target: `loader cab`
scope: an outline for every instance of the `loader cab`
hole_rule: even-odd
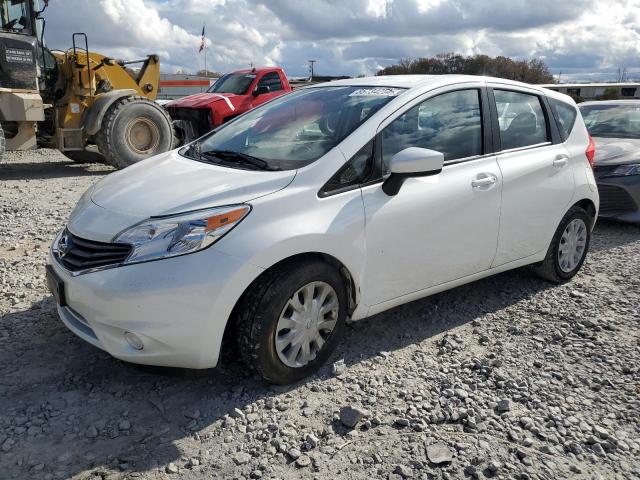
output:
[[[26,35],[35,35],[33,21],[34,2],[30,0],[0,0],[0,14],[1,28],[2,32]]]
[[[7,89],[37,90],[37,68],[36,64],[37,50],[37,41],[34,28],[33,0],[0,0],[0,87]]]
[[[0,86],[7,88],[18,88],[36,90],[36,76],[38,76],[39,86],[41,90],[47,85],[51,86],[57,78],[57,64],[51,52],[45,47],[43,38],[44,32],[44,21],[38,14],[42,12],[39,0],[0,0],[0,66],[5,78],[0,79]],[[12,76],[10,70],[21,73]],[[13,77],[13,81],[9,81],[9,77]],[[16,83],[19,76],[21,81]]]

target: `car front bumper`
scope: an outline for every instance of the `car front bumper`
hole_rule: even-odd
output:
[[[598,178],[597,183],[600,200],[600,204],[599,217],[615,220],[634,223],[640,223],[640,176],[636,175],[628,176]]]
[[[201,369],[216,366],[225,327],[237,300],[248,286],[263,270],[240,259],[225,254],[211,248],[189,255],[144,263],[121,266],[79,275],[74,275],[63,267],[50,251],[49,263],[63,284],[66,306],[57,305],[59,316],[65,325],[79,337],[119,359],[134,363],[162,366]],[[134,334],[142,343],[143,349],[135,349],[125,337],[126,332]]]

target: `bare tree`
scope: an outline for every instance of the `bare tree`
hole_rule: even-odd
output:
[[[617,69],[617,82],[620,83],[626,82],[628,79],[628,72],[626,67],[622,67]]]

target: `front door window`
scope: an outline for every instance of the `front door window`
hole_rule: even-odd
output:
[[[388,166],[391,159],[398,152],[409,147],[418,147],[430,149],[442,152],[446,161],[454,160],[481,155],[483,151],[482,117],[481,112],[479,90],[475,89],[470,89],[445,93],[429,99],[413,107],[395,120],[385,128],[382,134],[382,141],[384,173],[388,173]]]

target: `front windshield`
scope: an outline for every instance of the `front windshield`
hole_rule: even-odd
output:
[[[351,86],[339,87],[326,86],[304,89],[285,95],[251,111],[199,141],[196,149],[190,147],[184,151],[185,155],[202,160],[199,153],[216,163],[216,151],[226,160],[219,163],[240,168],[247,168],[239,162],[244,158],[244,164],[249,156],[263,164],[266,169],[293,169],[302,167],[318,159],[339,143],[383,106],[404,90],[396,88],[358,87]],[[238,164],[233,163],[234,156]]]
[[[623,138],[640,139],[640,103],[631,105],[587,105],[579,107],[588,130],[591,135],[595,137]]]
[[[1,29],[7,31],[27,33],[31,33],[31,26],[28,1],[26,0],[0,0]]]
[[[230,93],[240,95],[245,94],[257,75],[248,73],[249,74],[227,74],[220,77],[207,91],[210,93]]]

